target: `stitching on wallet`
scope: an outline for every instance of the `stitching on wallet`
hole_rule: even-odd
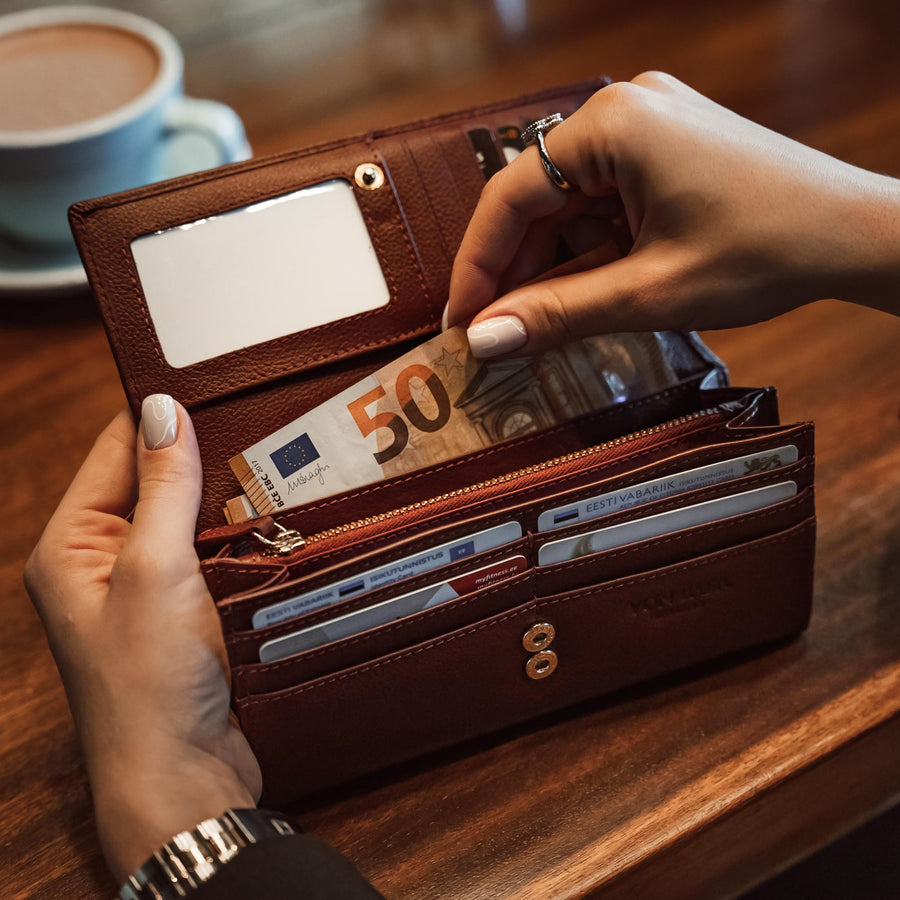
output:
[[[570,592],[553,599],[533,599],[525,602],[510,612],[418,647],[348,672],[339,673],[322,681],[316,680],[310,683],[278,691],[278,696],[250,696],[238,704],[246,708],[279,701],[350,678],[354,678],[420,653],[468,636],[489,628],[495,628],[510,619],[520,616],[531,607],[547,607],[581,598],[588,590],[612,590],[610,584],[603,586],[591,586]],[[757,549],[762,546],[773,546],[791,541],[800,533],[813,527],[816,521],[813,516],[787,531],[771,536],[757,539],[739,547],[717,552],[715,561],[719,562]],[[613,580],[614,588],[618,590],[662,578],[672,577],[708,564],[710,560],[705,558],[673,567],[664,567],[660,570],[623,580]]]
[[[404,224],[399,205],[399,200],[391,183],[391,195],[393,199],[391,221],[396,223],[406,248],[410,263],[421,288],[424,300],[426,304],[430,302],[430,295],[426,285],[407,229]],[[388,258],[384,255],[380,238],[373,220],[363,204],[360,204],[360,209],[368,227],[368,232],[376,248],[376,252],[380,260],[384,260],[384,273],[390,284],[391,295],[399,304],[400,298],[394,275],[387,264]],[[378,156],[378,160],[387,171],[388,167],[378,147],[373,143],[372,148]],[[376,346],[386,346],[397,342],[396,335]],[[374,310],[362,315],[372,316],[376,314],[379,310]]]
[[[645,541],[650,540],[654,541],[654,549],[683,540],[683,532],[658,538],[649,538],[629,547],[613,550],[608,553],[602,551],[582,559],[562,562],[550,572],[545,569],[545,574],[548,579],[556,572],[569,572],[574,570],[641,553],[646,551]],[[797,507],[807,505],[811,495],[807,494],[808,488],[804,488],[802,492],[786,501],[784,505],[743,514],[739,514],[742,522],[755,522],[795,511]],[[736,523],[729,521],[722,521],[694,527],[697,529],[693,531],[691,537],[706,535],[731,528]],[[595,558],[603,553],[602,561]],[[787,524],[786,528],[795,527]]]
[[[303,656],[303,662],[316,659],[333,651],[337,645],[341,648],[354,646],[388,635],[409,625],[411,619],[402,619],[377,628],[377,634],[374,630],[333,645],[306,652]],[[463,598],[457,598],[462,602],[449,605],[441,605],[416,615],[416,623],[425,622],[443,612],[459,610],[477,601],[483,601],[495,596],[510,588],[519,586],[519,582],[514,583],[510,580],[489,588],[483,593],[476,594]],[[297,664],[298,659],[286,659],[265,663],[245,663],[241,666],[253,665],[253,670],[242,674],[249,676],[279,671]],[[521,573],[521,581],[532,580],[533,568]],[[233,641],[232,646],[236,645],[238,641]]]
[[[421,192],[431,216],[430,224],[440,243],[446,260],[451,261],[453,256],[448,248],[446,237],[440,225],[440,218],[435,210],[433,202],[418,161],[409,144],[408,135],[402,135],[400,139],[402,150],[417,180]]]
[[[129,240],[124,238],[122,251],[128,273],[135,291],[135,296],[157,359],[167,366],[144,299],[141,292],[138,273],[129,250]],[[307,371],[323,360],[333,357],[333,351],[324,351],[314,356],[304,356],[302,369],[298,369],[295,361],[286,361],[267,370],[267,378],[279,377],[284,374],[302,371]],[[422,333],[424,329],[420,326],[375,341],[353,346],[351,355],[385,347]],[[362,202],[359,207],[368,227],[368,231],[374,243],[378,245],[377,254],[390,284],[392,298],[397,298],[396,284],[376,233],[373,220]],[[407,233],[403,226],[398,207],[399,202],[391,188],[391,195],[395,211],[393,215],[398,223],[412,265],[427,301],[428,294]],[[339,328],[346,328],[358,322],[364,322],[381,311],[369,310],[337,321],[325,323],[308,330],[320,334]],[[271,189],[256,191],[241,198],[241,206],[246,206],[273,195]],[[276,349],[297,340],[297,333],[274,338],[263,343],[268,348]],[[248,348],[240,348],[228,354],[236,359],[255,356],[260,350],[258,345]],[[316,175],[317,182],[337,178],[346,180],[346,172],[332,172]],[[201,392],[191,397],[196,400],[204,399],[205,395]],[[211,361],[203,360],[194,365],[200,365]]]
[[[138,273],[130,249],[130,242],[123,238],[122,253],[126,269],[133,287],[137,305],[145,325],[146,330],[152,344],[154,353],[158,361],[171,368],[163,356],[160,343],[152,324],[148,308],[141,290]]]
[[[421,288],[424,301],[427,306],[430,302],[431,297],[420,266],[419,261],[411,240],[409,229],[405,226],[400,208],[400,200],[394,188],[389,169],[384,156],[373,137],[372,146],[386,172],[391,183],[391,195],[394,201],[392,205],[392,218],[396,223],[406,248],[410,263]],[[373,223],[369,230],[374,243],[378,239],[376,235],[376,230]],[[393,287],[394,282],[393,274],[387,273]]]
[[[377,235],[374,221],[368,209],[366,204],[359,203],[358,205],[367,227],[367,231],[374,247],[377,257],[382,264],[383,273],[387,279],[389,284],[389,291],[393,302],[399,302],[399,294],[394,276],[387,264],[387,260],[384,254],[381,239]],[[378,310],[371,310],[362,315],[370,316]]]
[[[213,568],[209,570],[213,573],[221,572],[225,575],[232,574],[261,574],[270,572],[274,572],[280,567],[274,566],[266,566],[262,564],[256,567],[248,565],[237,567],[229,567],[223,570]]]
[[[321,687],[374,670],[400,660],[471,635],[479,631],[494,627],[510,619],[521,615],[529,605],[535,605],[538,601],[533,598],[498,618],[493,617],[486,622],[471,627],[462,631],[427,643],[422,646],[405,651],[398,656],[392,656],[386,660],[381,660],[365,666],[358,671],[342,673],[316,684],[315,687]],[[302,693],[311,688],[314,684],[309,684],[287,689],[278,697],[267,697],[251,696],[246,703],[247,706],[273,702]]]
[[[243,609],[245,602],[254,613],[258,608],[255,603],[262,602],[265,606],[280,602],[299,590],[304,592],[307,590],[314,591],[327,584],[326,580],[316,584],[316,575],[321,566],[317,566],[317,572],[311,572],[310,584],[299,587],[295,586],[295,582],[306,577],[306,574],[298,576],[294,579],[271,586],[272,594],[262,598],[255,596],[236,601],[236,605],[240,605]],[[529,535],[527,533],[509,543],[501,546],[482,551],[484,562],[493,562],[495,557],[502,558],[510,554],[525,553],[529,548]],[[435,545],[433,539],[425,538],[413,540],[403,551],[407,554],[414,554]],[[324,557],[315,558],[316,563],[321,563]],[[428,573],[419,573],[416,578]],[[373,552],[380,552],[377,547]],[[341,552],[336,550],[331,553]],[[454,523],[454,527],[460,523]],[[448,536],[448,540],[454,540]]]

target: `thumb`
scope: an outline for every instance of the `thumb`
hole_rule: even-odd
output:
[[[153,394],[143,400],[140,434],[137,444],[138,500],[134,514],[131,538],[139,542],[146,551],[166,557],[176,556],[185,548],[192,548],[202,485],[202,473],[198,447],[191,420],[185,409],[167,394]]]
[[[667,301],[671,294],[666,286],[675,284],[658,257],[649,250],[641,250],[596,268],[551,278],[516,289],[483,309],[473,320],[468,329],[468,338],[473,355],[480,358],[514,355],[530,355],[585,337],[607,333],[659,330],[683,327],[678,308]]]

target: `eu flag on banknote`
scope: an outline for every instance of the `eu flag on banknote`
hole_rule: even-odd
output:
[[[282,478],[287,478],[310,463],[319,458],[319,454],[308,434],[304,433],[269,455],[275,465]]]

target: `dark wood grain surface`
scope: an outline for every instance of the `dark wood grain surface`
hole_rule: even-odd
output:
[[[409,898],[730,897],[866,819],[900,798],[900,359],[900,319],[825,300],[766,324],[705,336],[731,368],[734,383],[778,385],[784,420],[816,420],[819,529],[814,616],[806,635],[789,644],[669,678],[413,764],[309,803],[297,813],[302,825],[347,853],[387,896]],[[175,2],[116,3],[146,13],[175,31],[186,49],[189,92],[230,102],[243,117],[256,152],[270,152],[603,72],[626,79],[649,67],[669,71],[743,114],[859,165],[900,175],[900,57],[895,51],[900,15],[892,0],[773,0],[624,4],[583,0],[480,3]],[[99,855],[85,777],[62,689],[40,626],[21,585],[22,563],[95,436],[124,403],[115,369],[89,296],[49,302],[0,297],[0,433],[5,509],[0,567],[0,892],[5,897],[82,898],[110,896],[115,889]],[[35,4],[0,3],[2,12]]]

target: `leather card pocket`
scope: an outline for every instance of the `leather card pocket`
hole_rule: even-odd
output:
[[[280,690],[237,697],[235,708],[264,774],[264,803],[285,803],[311,791],[572,704],[601,693],[760,642],[798,633],[808,622],[815,524],[809,519],[785,531],[638,576],[528,602],[439,636]],[[556,634],[548,647],[558,662],[549,676],[534,678],[527,672],[534,653],[524,648],[523,637],[537,624],[551,624]]]
[[[526,536],[510,544],[480,553],[466,559],[425,572],[410,578],[353,596],[336,604],[323,607],[266,627],[237,630],[227,634],[225,639],[231,665],[258,663],[260,646],[266,642],[343,615],[374,606],[388,600],[457,578],[465,574],[496,567],[497,563],[510,559],[524,559],[524,566],[520,563],[516,568],[533,568],[533,555],[530,536]],[[252,597],[270,605],[303,593],[304,589],[291,583]]]
[[[574,590],[602,584],[627,576],[636,576],[657,568],[691,560],[779,532],[802,521],[814,521],[814,491],[811,485],[795,496],[766,507],[706,524],[685,528],[672,533],[650,538],[566,561],[537,567],[535,577],[535,589],[538,596],[544,596],[564,590]]]
[[[449,633],[463,626],[517,606],[531,598],[531,570],[510,579],[405,618],[282,660],[265,663],[253,663],[234,666],[232,673],[234,695],[238,698],[251,694],[269,693],[314,680],[328,674],[378,659],[388,654],[414,647],[422,642]]]

